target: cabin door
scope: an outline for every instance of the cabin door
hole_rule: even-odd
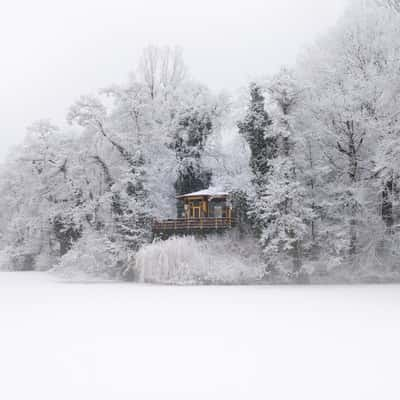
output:
[[[191,218],[200,218],[201,212],[201,208],[200,206],[196,206],[191,208]]]

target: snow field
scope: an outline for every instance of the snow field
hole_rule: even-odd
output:
[[[269,399],[346,400],[399,399],[397,364],[400,358],[399,333],[400,292],[398,286],[258,287],[175,287],[114,283],[63,283],[44,273],[6,273],[0,273],[0,398],[9,400],[132,399]]]

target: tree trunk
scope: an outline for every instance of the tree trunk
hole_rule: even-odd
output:
[[[387,228],[390,232],[392,228],[394,223],[393,208],[393,202],[392,198],[393,194],[393,178],[392,178],[387,182],[386,183],[384,189],[382,193],[382,218],[385,223]]]
[[[299,273],[302,267],[302,252],[301,245],[300,241],[296,241],[294,245],[292,250],[293,266],[293,273],[297,274],[298,273]]]
[[[350,220],[349,229],[349,237],[350,235],[349,244],[349,253],[350,257],[354,257],[356,253],[357,247],[357,240],[356,221],[353,215]]]

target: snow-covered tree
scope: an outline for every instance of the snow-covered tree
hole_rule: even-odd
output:
[[[269,161],[276,156],[276,147],[275,138],[267,133],[271,124],[271,120],[265,108],[265,98],[259,85],[252,83],[250,86],[250,102],[244,120],[238,123],[239,131],[246,140],[251,150],[250,163],[253,172],[256,185],[262,185],[265,177],[269,169]]]
[[[211,185],[211,172],[202,164],[202,158],[207,140],[213,131],[213,118],[214,120],[212,99],[208,90],[202,87],[193,87],[191,91],[193,98],[180,112],[179,115],[173,145],[176,154],[177,162],[177,179],[175,184],[176,194],[180,195],[207,188]]]
[[[264,184],[260,188],[255,202],[250,212],[260,228],[260,236],[262,247],[272,269],[281,266],[286,267],[285,258],[291,259],[290,272],[298,273],[301,269],[303,254],[309,234],[309,225],[314,217],[313,211],[307,201],[307,189],[303,182],[296,157],[301,147],[300,135],[295,126],[296,108],[298,100],[299,90],[291,72],[283,68],[280,73],[274,77],[268,85],[268,91],[271,104],[271,110],[272,126],[266,135],[275,145],[275,156],[269,160],[268,170],[265,174]]]
[[[255,253],[262,247],[265,261],[269,267],[296,274],[305,270],[312,263],[358,267],[347,269],[359,274],[362,265],[389,265],[396,270],[395,259],[400,253],[396,243],[400,221],[400,16],[398,2],[390,0],[356,0],[350,5],[338,24],[312,46],[292,69],[284,69],[262,84],[252,83],[246,94],[246,102],[214,94],[205,86],[190,78],[179,48],[149,46],[144,50],[138,67],[125,83],[107,87],[94,96],[83,96],[71,106],[66,119],[80,131],[67,133],[44,119],[30,126],[26,139],[0,170],[0,207],[8,212],[0,215],[0,249],[2,260],[8,257],[13,268],[47,268],[57,263],[61,269],[71,269],[78,259],[86,257],[86,272],[119,278],[129,262],[150,239],[151,218],[175,217],[176,195],[216,185],[230,192],[242,228],[241,241],[251,230]]]
[[[377,5],[387,7],[397,13],[400,13],[400,4],[399,0],[373,0]]]
[[[154,100],[160,95],[165,98],[176,91],[181,84],[187,77],[187,68],[184,62],[182,51],[179,47],[172,48],[168,46],[160,47],[150,45],[143,50],[138,70],[138,73],[150,96]]]
[[[143,168],[144,160],[139,147],[132,151],[119,143],[113,136],[112,126],[107,119],[107,113],[105,108],[99,100],[93,97],[86,96],[77,101],[71,108],[67,119],[72,123],[76,123],[104,137],[107,141],[117,152],[125,163],[125,166],[121,164],[119,180],[110,186],[110,194],[111,198],[110,205],[114,224],[115,234],[119,235],[121,239],[126,241],[132,250],[136,250],[149,238],[150,232],[150,223],[151,219],[150,212],[151,207],[148,201],[145,185],[145,172]],[[104,162],[101,164],[97,156],[97,162],[103,170],[108,169]]]
[[[359,3],[351,7],[335,29],[308,52],[301,64],[299,70],[307,95],[302,117],[304,128],[318,145],[325,160],[325,179],[323,205],[323,222],[325,231],[333,235],[328,242],[342,254],[354,259],[369,246],[369,232],[372,220],[378,226],[376,210],[380,209],[384,222],[389,226],[393,224],[392,207],[391,201],[394,187],[392,162],[387,159],[388,152],[382,149],[382,143],[391,143],[390,148],[394,148],[397,119],[394,109],[398,103],[399,39],[399,15],[386,8],[363,4],[362,10]]]

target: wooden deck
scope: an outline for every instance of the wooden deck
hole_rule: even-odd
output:
[[[189,219],[172,219],[161,221],[153,221],[153,234],[160,236],[170,236],[176,234],[194,234],[209,233],[227,230],[232,228],[235,226],[235,222],[233,218],[193,218]]]

